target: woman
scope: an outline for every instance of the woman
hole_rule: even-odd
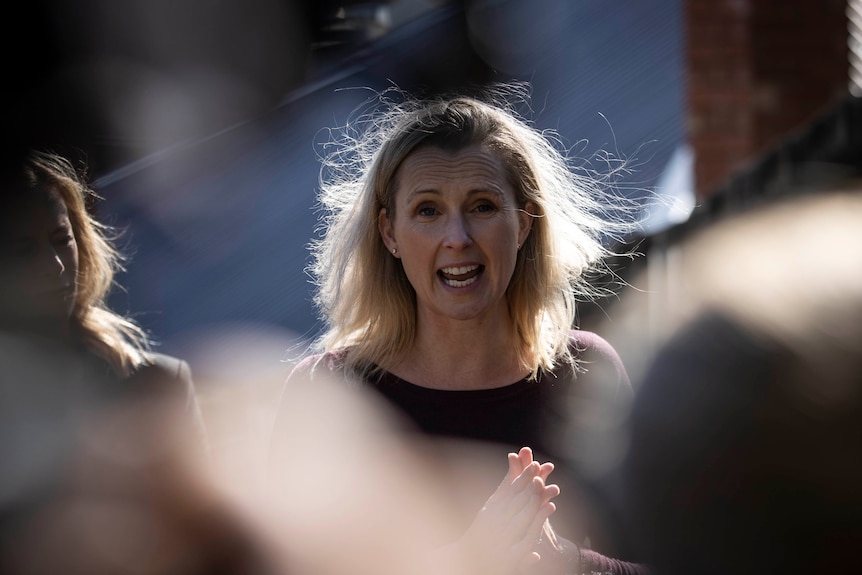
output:
[[[625,203],[602,190],[602,181],[578,173],[553,141],[518,117],[501,89],[495,98],[452,97],[429,100],[384,101],[388,109],[367,117],[368,130],[347,133],[324,160],[321,200],[325,212],[323,238],[313,243],[316,300],[329,326],[314,355],[297,364],[293,374],[306,376],[321,367],[367,384],[397,406],[421,430],[435,437],[482,441],[504,453],[525,445],[561,468],[567,462],[588,458],[597,418],[614,414],[615,402],[627,399],[631,391],[621,360],[608,343],[595,334],[574,330],[576,301],[601,292],[587,282],[592,273],[600,273],[610,252],[603,241],[629,233],[632,224],[608,216],[623,214]],[[602,556],[582,544],[601,538],[585,524],[590,497],[582,490],[583,498],[561,523],[561,534],[579,544],[554,545],[554,533],[547,526],[534,546],[544,572],[636,572],[640,566]],[[526,466],[533,460],[531,451],[518,459]]]
[[[4,178],[5,207],[0,228],[3,237],[0,259],[0,329],[7,335],[27,342],[48,360],[53,352],[69,352],[84,360],[92,382],[99,380],[105,384],[98,389],[99,400],[131,398],[136,395],[177,399],[174,403],[187,411],[191,434],[203,445],[205,433],[188,364],[183,360],[152,352],[146,333],[131,320],[111,310],[105,301],[113,285],[115,273],[121,269],[121,255],[113,244],[108,227],[100,223],[88,212],[87,202],[96,196],[70,162],[59,155],[34,151],[23,163],[20,169]]]

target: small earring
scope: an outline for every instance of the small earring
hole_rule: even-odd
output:
[[[518,242],[516,249],[516,250],[520,250],[521,246],[520,242],[519,244]]]
[[[392,250],[392,254],[395,255],[397,252],[397,248],[393,248]]]

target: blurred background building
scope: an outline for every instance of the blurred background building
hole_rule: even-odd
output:
[[[634,261],[625,271],[627,278],[640,277],[638,289],[628,291],[628,311],[614,316],[647,328],[636,331],[654,336],[636,345],[619,342],[619,347],[641,357],[649,354],[665,333],[664,324],[686,286],[680,279],[687,264],[680,257],[678,248],[685,239],[717,221],[795,195],[845,189],[862,192],[862,29],[862,1],[829,0],[813,3],[800,0],[777,2],[769,0],[732,1],[686,0],[684,4],[686,71],[686,139],[694,152],[693,175],[697,205],[687,220],[646,235],[640,246],[646,257]],[[830,273],[813,262],[799,261],[799,282],[805,282],[809,273]],[[616,325],[610,330],[617,335],[634,331],[635,325]]]

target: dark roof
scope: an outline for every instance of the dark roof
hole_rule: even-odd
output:
[[[824,111],[807,124],[784,138],[777,145],[731,176],[708,198],[697,206],[688,220],[646,238],[646,244],[669,245],[722,218],[789,196],[843,188],[850,185],[857,189],[862,178],[862,98],[848,95]]]

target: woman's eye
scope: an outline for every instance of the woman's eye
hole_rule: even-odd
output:
[[[493,203],[489,202],[482,202],[476,206],[476,211],[480,213],[491,213],[495,211],[497,207]]]
[[[62,246],[67,246],[72,244],[74,240],[74,236],[70,234],[59,236],[55,238],[55,245]]]
[[[437,211],[433,206],[420,206],[417,210],[417,214],[424,217],[428,217],[436,215]]]

